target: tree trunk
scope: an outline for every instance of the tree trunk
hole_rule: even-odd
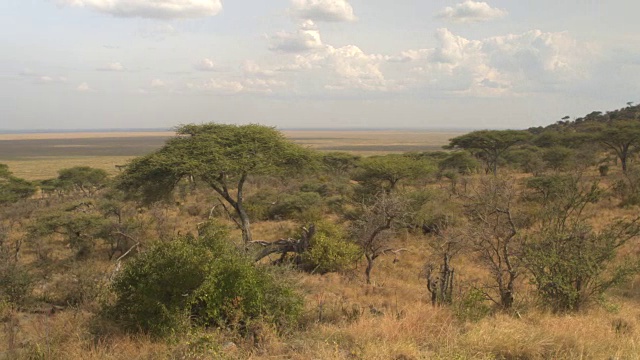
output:
[[[367,254],[365,254],[365,255],[367,262],[367,266],[365,270],[366,282],[367,284],[371,284],[370,277],[371,272],[373,267],[374,261],[375,258]]]
[[[253,241],[252,237],[250,220],[248,215],[241,205],[236,206],[236,211],[240,219],[242,235],[243,241],[245,245],[247,245],[252,241]]]

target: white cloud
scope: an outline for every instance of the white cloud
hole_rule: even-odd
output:
[[[76,90],[80,92],[88,92],[92,91],[92,90],[89,85],[88,85],[85,81],[77,86]]]
[[[112,62],[114,63],[110,63],[102,67],[97,68],[97,70],[102,71],[111,71],[115,72],[122,71],[125,69],[123,65],[121,63],[117,62]]]
[[[303,55],[297,55],[292,63],[281,68],[281,70],[300,71],[310,71],[314,70],[318,72],[317,76],[326,81],[325,89],[340,90],[354,89],[370,91],[390,91],[395,89],[391,82],[387,81],[380,68],[386,57],[374,54],[368,54],[355,45],[349,45],[337,48],[327,44],[321,51],[317,51]]]
[[[389,61],[413,63],[413,73],[423,77],[413,82],[419,86],[429,86],[447,91],[478,95],[489,95],[525,93],[531,91],[553,90],[557,86],[568,85],[587,76],[591,60],[595,54],[589,47],[571,38],[568,33],[551,33],[534,30],[519,34],[512,34],[487,38],[480,40],[472,40],[456,35],[445,29],[438,29],[436,36],[438,46],[434,48],[411,50],[404,51],[398,56],[389,57]]]
[[[62,83],[67,82],[67,78],[62,76],[54,76],[45,75],[37,77],[37,81],[39,83]]]
[[[195,69],[201,71],[219,71],[220,69],[218,65],[212,60],[208,58],[205,58],[193,66]]]
[[[89,8],[96,11],[109,14],[118,17],[135,17],[161,19],[192,18],[196,18],[217,15],[222,9],[222,4],[220,0],[58,0],[59,3],[72,6]]]
[[[238,80],[231,80],[212,78],[199,83],[188,83],[187,88],[197,91],[211,93],[221,95],[231,95],[243,93],[268,94],[273,93],[275,88],[283,87],[287,84],[283,81],[273,79],[251,78],[246,78]]]
[[[292,13],[295,17],[315,21],[335,22],[354,21],[356,20],[353,9],[347,0],[292,0]]]
[[[469,0],[451,7],[447,7],[440,12],[437,17],[451,21],[464,23],[473,22],[481,22],[490,21],[504,17],[509,13],[505,10],[491,7],[487,2],[479,2],[471,0]]]
[[[306,20],[296,32],[280,32],[268,38],[270,43],[269,50],[287,53],[292,53],[305,52],[310,50],[322,48],[323,44],[318,30],[312,20]]]
[[[242,70],[246,76],[261,77],[261,78],[268,77],[272,77],[275,75],[275,71],[266,69],[264,69],[254,61],[245,61],[242,66]]]
[[[163,80],[159,79],[153,79],[150,84],[151,87],[154,88],[162,88],[166,86],[166,84]]]

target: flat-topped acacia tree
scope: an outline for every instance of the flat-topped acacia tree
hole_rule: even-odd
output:
[[[255,124],[247,125],[233,125],[208,123],[200,125],[191,124],[179,126],[176,130],[177,136],[168,140],[162,148],[148,155],[135,159],[127,164],[125,171],[119,176],[118,187],[131,195],[136,195],[146,202],[158,201],[170,194],[181,179],[189,177],[205,183],[218,194],[234,209],[245,244],[252,241],[250,220],[244,206],[244,194],[246,181],[250,176],[283,174],[290,171],[295,172],[308,165],[313,157],[311,151],[290,141],[274,128]]]
[[[497,176],[497,170],[498,162],[505,152],[514,146],[524,143],[531,138],[531,134],[525,131],[513,130],[479,130],[451,139],[449,145],[444,146],[445,149],[462,149],[470,151],[477,157],[486,163],[488,172],[490,171]]]

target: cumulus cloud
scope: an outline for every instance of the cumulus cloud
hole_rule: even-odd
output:
[[[92,90],[89,85],[88,85],[85,81],[77,86],[76,90],[80,92],[88,92],[92,91]]]
[[[421,84],[427,84],[453,91],[476,94],[490,94],[521,93],[529,91],[550,90],[559,85],[582,79],[588,74],[589,61],[595,56],[589,47],[579,43],[565,32],[555,33],[534,30],[519,34],[511,34],[476,40],[468,39],[454,34],[447,29],[438,29],[436,36],[438,45],[434,48],[409,50],[387,59],[391,62],[404,62],[413,64],[413,73],[423,76]]]
[[[245,76],[262,77],[260,78],[268,77],[272,77],[275,75],[275,71],[262,68],[262,67],[253,61],[245,61],[242,66],[242,69],[245,75]]]
[[[163,80],[159,79],[154,79],[150,82],[150,86],[153,88],[163,88],[167,85],[166,84]]]
[[[78,7],[85,7],[100,12],[109,14],[118,17],[135,17],[161,19],[195,18],[213,16],[219,13],[222,9],[222,4],[220,0],[57,0],[61,4]]]
[[[62,83],[67,82],[67,78],[62,76],[54,76],[45,75],[41,76],[37,76],[37,82],[40,83],[44,84],[49,83]]]
[[[297,54],[292,63],[282,67],[281,70],[298,71],[310,71],[315,70],[321,74],[316,74],[327,81],[325,88],[333,90],[343,90],[354,89],[370,91],[390,91],[395,89],[391,82],[387,81],[381,69],[381,65],[385,62],[386,56],[374,54],[367,54],[357,46],[351,45],[336,47],[327,44],[321,50],[306,54]]]
[[[208,58],[205,58],[200,61],[194,65],[194,69],[201,71],[219,71],[220,67],[212,60]]]
[[[319,32],[312,20],[306,20],[296,32],[281,32],[269,37],[269,49],[273,51],[288,53],[296,53],[310,51],[310,50],[322,48],[323,46]]]
[[[283,87],[287,84],[283,81],[273,79],[253,78],[246,78],[238,80],[233,80],[214,78],[212,78],[205,81],[197,83],[188,83],[187,88],[197,91],[211,93],[221,95],[231,95],[243,93],[265,94],[269,94],[273,93],[275,88]]]
[[[437,18],[442,18],[454,22],[466,23],[475,22],[481,22],[490,21],[504,17],[509,13],[505,10],[491,7],[487,2],[479,2],[471,0],[469,0],[451,7],[447,7],[440,12],[437,16]]]
[[[293,16],[302,19],[306,19],[314,21],[336,22],[355,21],[356,19],[353,8],[352,7],[347,0],[292,0],[292,6],[291,11]]]
[[[122,71],[125,69],[123,65],[119,62],[113,62],[104,66],[97,68],[97,70],[102,71],[111,71],[115,72]]]

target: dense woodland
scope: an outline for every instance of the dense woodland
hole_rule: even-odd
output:
[[[492,359],[579,358],[637,358],[640,353],[639,291],[640,179],[640,105],[607,112],[595,112],[573,120],[566,118],[550,126],[523,130],[482,130],[454,138],[443,151],[362,157],[347,153],[320,153],[294,144],[273,128],[257,125],[183,125],[161,149],[130,161],[115,178],[91,166],[61,169],[57,178],[33,182],[14,177],[8,167],[0,164],[0,359],[106,359],[317,358],[356,359],[483,358]]]

